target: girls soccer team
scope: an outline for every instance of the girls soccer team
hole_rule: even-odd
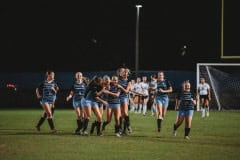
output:
[[[90,133],[93,134],[95,126],[97,129],[97,136],[102,136],[107,126],[111,121],[113,113],[114,114],[115,124],[115,135],[119,137],[130,134],[132,130],[130,123],[130,118],[128,113],[129,99],[129,95],[133,88],[131,82],[128,78],[130,71],[128,68],[119,68],[117,71],[117,76],[110,77],[106,75],[102,77],[96,76],[89,82],[85,81],[81,72],[76,72],[75,76],[75,80],[66,99],[68,101],[72,98],[72,104],[76,114],[77,122],[77,126],[75,130],[75,134],[82,135],[88,135],[87,128],[88,130],[88,123],[91,118],[91,112],[94,112],[96,119],[92,124]],[[53,71],[46,71],[46,78],[36,89],[36,95],[43,109],[43,114],[35,127],[39,132],[41,126],[47,117],[51,132],[55,133],[56,131],[53,120],[53,115],[52,108],[55,102],[56,94],[59,89],[54,79],[55,75]],[[183,88],[176,98],[176,109],[180,109],[177,112],[177,120],[174,124],[173,131],[174,136],[176,136],[176,131],[184,119],[186,119],[185,134],[184,138],[189,140],[189,135],[194,108],[196,104],[196,98],[190,89],[190,82],[186,80],[183,84]],[[167,110],[169,101],[168,94],[173,91],[171,83],[164,78],[164,72],[160,71],[154,85],[155,95],[157,96],[151,98],[154,104],[156,104],[157,124],[157,132],[161,131],[162,122]],[[143,97],[143,114],[146,115],[146,107],[149,94],[148,92],[149,85],[146,80],[147,78],[143,76],[144,89],[143,87],[144,93],[139,93],[139,97]],[[103,121],[103,115],[101,111],[102,106],[105,106],[106,110],[106,120]]]

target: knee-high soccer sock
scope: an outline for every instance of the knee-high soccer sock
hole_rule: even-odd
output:
[[[142,104],[139,104],[138,114],[139,113],[141,113],[142,108]]]
[[[92,121],[90,132],[90,134],[93,134],[95,128],[97,123],[96,119],[93,123]]]
[[[135,104],[134,109],[136,112],[138,109],[138,104]]]
[[[162,119],[157,119],[157,127],[159,132],[160,132]]]
[[[119,118],[120,122],[120,130],[122,131],[123,118],[122,116]]]
[[[51,129],[51,130],[55,129],[55,128],[52,118],[48,118],[48,123]]]
[[[185,128],[185,136],[188,136],[190,132],[190,128]]]
[[[38,122],[36,127],[39,128],[40,128],[41,124],[42,125],[46,118],[45,117],[41,117]]]
[[[83,126],[83,132],[87,130],[89,119],[84,119]]]
[[[40,118],[36,127],[38,128],[39,131],[40,129],[41,124],[42,125],[47,117],[47,113],[45,111],[43,115],[41,118]]]
[[[176,131],[179,126],[180,125],[178,125],[174,123],[173,128],[174,131]]]
[[[107,121],[104,121],[102,127],[102,131],[104,131],[106,126],[107,125],[111,122]]]
[[[54,114],[55,108],[52,107],[51,109],[52,117]]]
[[[205,117],[205,106],[202,106],[202,117]]]
[[[145,105],[143,105],[143,114],[145,115],[147,110],[147,106]]]
[[[82,121],[79,119],[77,119],[77,128],[75,132],[79,132],[81,130],[82,126]]]
[[[206,115],[208,118],[209,114],[209,106],[206,106],[205,111],[206,109]]]
[[[97,134],[98,136],[101,135],[101,129],[100,131],[101,127],[101,122],[97,121],[96,124],[97,130]]]
[[[130,127],[130,120],[129,116],[127,116],[125,117],[126,125],[127,128]]]
[[[119,125],[115,125],[115,133],[119,133]]]

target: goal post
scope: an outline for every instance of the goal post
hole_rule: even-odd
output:
[[[211,94],[210,109],[219,110],[239,110],[240,108],[240,63],[197,63],[196,68],[196,90],[197,90],[200,82],[200,78],[205,78],[207,83],[210,85],[211,90]],[[200,102],[198,99],[197,104],[197,111],[200,111],[201,107],[200,106]]]

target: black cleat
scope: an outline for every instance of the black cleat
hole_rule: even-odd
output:
[[[37,131],[40,131],[40,127],[36,126]]]

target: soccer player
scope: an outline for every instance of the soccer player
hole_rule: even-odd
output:
[[[199,96],[201,109],[202,113],[202,117],[203,119],[206,115],[208,118],[209,114],[209,102],[211,99],[211,95],[210,88],[209,84],[205,81],[205,78],[200,78],[200,84],[198,86],[198,90],[197,92]]]
[[[151,110],[152,116],[154,116],[156,112],[156,106],[155,99],[156,95],[157,83],[157,77],[154,73],[152,76],[151,74],[151,81],[149,83],[149,102],[151,106]]]
[[[102,119],[102,115],[99,108],[99,102],[103,103],[106,106],[108,106],[107,102],[100,98],[100,96],[103,92],[104,88],[101,86],[103,86],[103,82],[101,77],[97,76],[95,76],[91,82],[89,84],[86,89],[83,101],[83,108],[86,115],[84,120],[82,132],[82,135],[86,135],[88,134],[87,131],[88,123],[91,117],[91,111],[93,111],[97,120],[96,119],[97,136],[102,136],[101,127]]]
[[[169,103],[169,98],[168,94],[172,92],[173,91],[171,83],[166,79],[164,77],[164,73],[163,71],[159,71],[158,73],[157,84],[157,91],[155,101],[156,99],[157,111],[157,131],[160,132],[161,128],[161,124],[166,114]]]
[[[130,99],[129,97],[130,108],[130,112],[134,112],[135,108],[135,104],[134,100],[135,96],[135,93],[131,92],[130,93]],[[132,84],[130,90],[131,91],[135,89],[134,88],[135,80],[133,79],[132,78],[131,83]]]
[[[83,125],[84,113],[82,107],[82,100],[85,93],[86,87],[86,82],[84,82],[82,73],[80,72],[76,72],[75,75],[75,79],[76,79],[70,90],[70,92],[66,99],[68,102],[72,97],[72,104],[74,109],[76,113],[77,119],[77,127],[75,131],[75,134],[81,135],[80,130],[81,130]]]
[[[149,94],[148,89],[149,89],[149,85],[147,81],[147,77],[145,76],[142,77],[142,82],[140,83],[141,87],[141,91],[142,97],[141,95],[142,101],[143,110],[143,114],[145,117],[147,110],[147,103],[149,98]]]
[[[109,105],[107,108],[106,112],[107,120],[103,122],[102,129],[102,131],[104,131],[106,126],[111,122],[112,117],[112,113],[114,113],[115,121],[115,135],[118,137],[120,137],[120,117],[121,113],[120,106],[120,100],[119,96],[121,91],[118,87],[117,85],[118,83],[118,77],[116,76],[112,76],[112,81],[111,81],[109,76],[104,76],[103,79],[106,87],[104,91],[105,94],[109,96],[107,96],[107,101]]]
[[[132,129],[130,125],[130,119],[128,113],[129,94],[129,93],[131,86],[131,82],[128,78],[130,71],[128,68],[125,68],[123,71],[122,69],[119,75],[120,77],[118,83],[119,83],[117,87],[121,89],[120,98],[121,113],[120,122],[120,128],[122,129],[121,125],[122,119],[123,117],[124,119],[124,123],[123,132],[121,133],[126,134],[127,134],[126,129],[127,129],[129,134],[130,133],[132,132]]]
[[[59,90],[59,86],[57,85],[56,86],[56,93],[54,93],[54,98],[51,108],[52,116],[54,116],[55,107],[55,103],[57,98],[57,94]],[[58,84],[56,82],[54,83]],[[54,81],[55,81],[55,80],[54,79]]]
[[[139,77],[136,78],[136,82],[137,83],[133,84],[130,85],[134,87],[130,87],[134,89],[131,89],[131,93],[135,93],[134,101],[135,107],[135,113],[141,113],[142,105],[142,100],[140,95],[142,90],[141,85],[141,78]]]
[[[189,138],[190,140],[189,135],[191,127],[192,119],[194,111],[194,107],[196,104],[196,99],[195,95],[191,90],[191,86],[189,81],[188,80],[183,82],[183,89],[179,92],[176,98],[176,103],[175,108],[177,111],[177,119],[173,126],[173,136],[176,136],[177,132],[176,132],[178,127],[182,124],[182,123],[185,118],[185,131],[184,138],[188,140]]]
[[[57,132],[56,131],[52,117],[52,113],[51,108],[55,99],[55,94],[57,93],[58,87],[56,83],[54,81],[55,73],[52,71],[50,70],[46,72],[46,80],[43,81],[36,89],[36,95],[39,100],[40,98],[40,103],[44,111],[42,116],[38,122],[37,126],[36,124],[36,128],[39,132],[41,126],[47,117],[48,120],[48,123],[51,129],[52,134],[53,133]]]

